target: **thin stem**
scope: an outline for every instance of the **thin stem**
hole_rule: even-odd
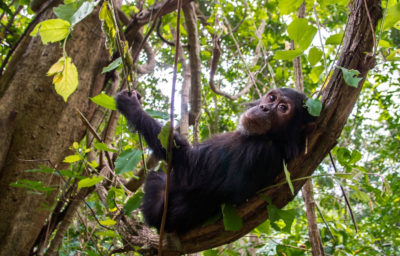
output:
[[[115,42],[117,47],[117,51],[118,51],[122,61],[123,65],[123,69],[124,77],[127,78],[127,86],[129,91],[131,91],[131,87],[129,83],[133,81],[133,74],[131,68],[129,68],[129,66],[125,56],[124,51],[121,45],[121,41],[122,42],[118,24],[116,16],[116,12],[113,0],[109,0],[114,25],[117,29],[116,28],[116,33]],[[129,80],[130,77],[130,82]]]
[[[163,247],[162,241],[165,228],[167,214],[169,194],[170,180],[170,175],[172,168],[172,149],[173,145],[174,123],[174,111],[175,89],[177,77],[177,72],[178,60],[180,44],[180,24],[182,4],[182,0],[178,0],[177,5],[178,5],[177,12],[177,23],[176,34],[175,47],[174,66],[172,86],[171,97],[170,125],[169,143],[168,148],[167,156],[168,166],[167,171],[166,184],[164,198],[164,205],[162,219],[160,228],[159,243],[158,255],[161,256]]]
[[[324,60],[324,67],[325,77],[329,76],[328,75],[326,54],[325,55],[325,50],[322,38],[321,29],[321,25],[319,21],[318,14],[316,10],[315,3],[313,6],[313,10],[314,14],[317,24],[318,28],[318,32],[320,41],[323,54]]]
[[[358,228],[350,203],[343,187],[339,184],[341,190],[347,206],[349,210],[356,232],[358,232]],[[329,153],[330,159],[335,172],[336,173],[337,173],[337,169],[331,153],[330,151]]]
[[[364,0],[364,6],[368,17],[369,23],[371,30],[371,31],[373,38],[374,45],[373,56],[377,55],[376,54],[377,48],[377,44],[375,36],[375,32],[374,28],[368,7],[366,0]]]

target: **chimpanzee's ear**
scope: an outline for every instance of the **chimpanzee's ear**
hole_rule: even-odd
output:
[[[247,103],[246,103],[243,105],[247,108],[251,108],[260,104],[261,100],[262,99],[260,99]]]
[[[314,132],[314,131],[316,128],[316,122],[308,122],[310,123],[303,124],[301,128],[302,129],[302,133],[305,135],[309,135]]]

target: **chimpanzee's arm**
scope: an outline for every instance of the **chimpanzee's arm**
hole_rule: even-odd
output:
[[[125,116],[129,123],[129,124],[134,126],[139,133],[143,135],[147,143],[154,153],[157,158],[164,159],[166,158],[166,152],[158,139],[158,135],[161,130],[161,124],[155,120],[143,110],[141,106],[140,96],[136,91],[130,92],[125,90],[118,93],[116,97],[117,109]],[[174,136],[175,143],[178,148],[175,148],[174,151],[177,149],[184,149],[188,144],[186,141],[176,134]]]

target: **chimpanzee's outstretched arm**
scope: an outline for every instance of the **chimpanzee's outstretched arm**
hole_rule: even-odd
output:
[[[149,147],[153,150],[154,154],[157,158],[164,159],[166,158],[166,152],[158,139],[158,135],[161,130],[161,124],[155,120],[142,109],[140,100],[141,96],[135,91],[129,93],[126,89],[117,94],[116,99],[117,105],[117,109],[125,116],[129,123],[129,124],[134,126],[139,133],[143,135]],[[174,136],[175,143],[178,148],[174,148],[174,152],[178,149],[184,149],[188,144],[187,142],[176,134]]]

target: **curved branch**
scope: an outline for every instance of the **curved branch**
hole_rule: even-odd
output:
[[[214,36],[213,41],[213,45],[214,45],[212,53],[211,68],[210,73],[209,84],[212,91],[217,94],[225,97],[231,100],[235,100],[247,92],[250,88],[249,86],[246,86],[242,91],[235,95],[231,95],[222,91],[215,85],[214,78],[216,71],[217,71],[219,59],[221,55],[220,40],[218,36]]]
[[[251,87],[256,85],[256,80],[254,74],[250,70],[246,64],[246,70],[249,75],[249,78],[247,84],[240,92],[235,95],[231,95],[222,91],[215,85],[214,78],[216,71],[217,71],[219,59],[221,54],[220,45],[220,39],[218,36],[214,36],[213,41],[214,46],[213,50],[210,75],[209,84],[212,91],[217,94],[225,97],[231,100],[235,100],[239,98],[245,94],[249,91]],[[257,64],[259,58],[261,53],[259,49],[261,41],[257,46],[256,53],[253,59],[252,64],[253,66]],[[260,26],[257,30],[256,34],[259,39],[265,28],[265,20],[260,25]],[[233,38],[238,51],[241,58],[243,62],[245,62],[238,45],[237,41]],[[231,29],[229,35],[234,36]],[[261,93],[257,90],[258,94]]]
[[[146,54],[147,58],[147,64],[140,65],[136,65],[136,63],[134,63],[134,70],[138,72],[140,74],[146,74],[150,73],[154,70],[155,66],[155,56],[153,50],[148,42],[146,41],[144,44],[143,48]],[[140,34],[138,34],[137,41],[135,41],[139,43],[143,40],[143,36]],[[132,47],[132,49],[131,51],[133,56],[134,52],[133,48]]]
[[[175,46],[175,44],[174,43],[169,41],[165,38],[163,36],[160,29],[161,29],[162,21],[161,17],[157,22],[156,29],[157,34],[160,39],[165,43],[170,46]]]

